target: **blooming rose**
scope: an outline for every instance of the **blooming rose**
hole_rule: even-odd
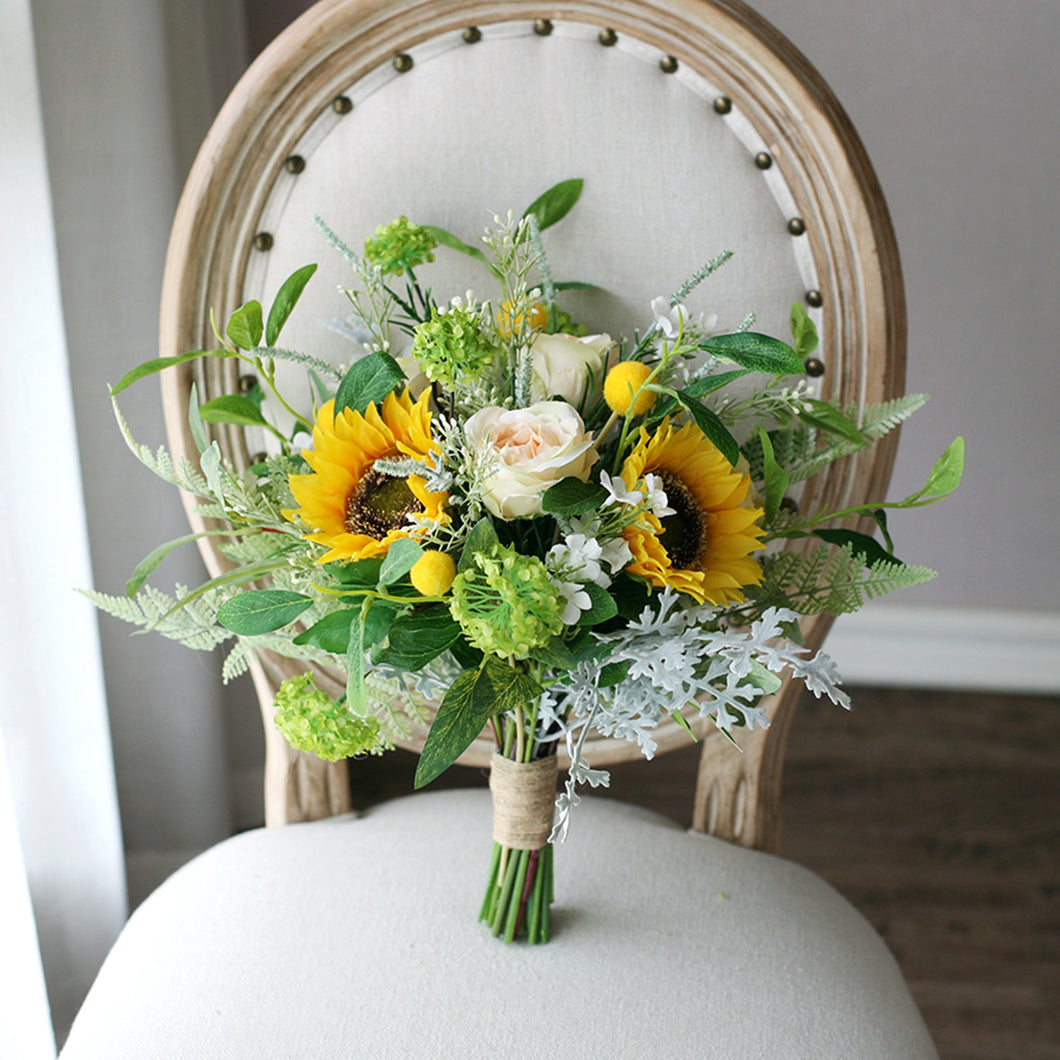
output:
[[[580,338],[564,333],[548,334],[540,331],[535,337],[531,346],[533,374],[531,385],[532,400],[543,400],[556,396],[561,397],[574,406],[580,404],[591,372],[598,387],[603,377],[607,353],[613,344],[609,335],[603,334]]]
[[[498,407],[487,407],[474,414],[465,424],[465,435],[473,449],[496,460],[497,468],[485,481],[484,503],[492,514],[506,520],[542,514],[541,494],[563,478],[572,476],[586,481],[597,456],[593,440],[575,409],[563,401],[543,401],[524,409],[508,410]]]

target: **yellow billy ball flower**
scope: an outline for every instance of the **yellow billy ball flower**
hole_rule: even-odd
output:
[[[524,324],[524,312],[516,309],[514,301],[509,299],[503,302],[497,314],[497,325],[502,335],[509,338]],[[548,311],[540,302],[532,302],[525,311],[525,319],[529,328],[536,331],[544,329],[548,323]]]
[[[613,412],[622,416],[631,415],[642,415],[654,405],[657,395],[651,391],[637,393],[651,375],[653,369],[648,365],[638,361],[621,361],[608,372],[604,385],[604,395],[606,403]]]
[[[456,566],[454,560],[446,553],[436,550],[430,550],[424,552],[410,570],[410,579],[414,588],[424,596],[442,596],[451,588],[456,575]]]

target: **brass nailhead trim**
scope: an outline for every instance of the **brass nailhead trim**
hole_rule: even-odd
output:
[[[677,71],[678,67],[678,61],[673,55],[666,55],[659,63],[660,68],[664,73],[671,74]]]
[[[332,109],[337,113],[341,115],[349,113],[353,108],[353,103],[347,96],[339,96],[334,99],[332,103]]]
[[[812,377],[819,377],[824,375],[825,371],[825,365],[819,358],[808,358],[804,363],[806,374]]]
[[[601,45],[608,47],[615,45],[618,39],[617,33],[612,28],[605,28],[600,31],[598,38]]]
[[[472,26],[467,28],[463,31],[462,38],[466,43],[471,44],[479,42],[482,36],[481,32],[478,27]]]
[[[405,73],[411,70],[413,66],[413,60],[410,55],[403,53],[396,56],[393,61],[393,66],[396,71],[400,73]]]
[[[239,377],[238,383],[238,387],[241,393],[247,393],[253,390],[258,384],[258,380],[256,376],[252,374],[247,374]]]
[[[731,112],[732,108],[732,102],[727,96],[718,96],[713,102],[713,107],[716,112],[721,115],[725,115]]]
[[[806,229],[804,221],[800,217],[795,217],[790,219],[787,225],[789,233],[794,236],[799,236],[805,233]]]
[[[284,163],[286,171],[292,174],[298,174],[304,171],[306,166],[305,160],[302,156],[296,155],[290,155]]]
[[[274,243],[273,236],[267,232],[259,232],[254,236],[253,243],[256,250],[263,251],[267,251],[271,249]]]
[[[553,30],[553,23],[547,19],[537,19],[534,23],[534,33],[540,36],[547,36],[551,34]]]
[[[823,305],[823,298],[820,291],[815,289],[813,289],[806,292],[805,298],[806,302],[810,307],[819,308]]]
[[[759,169],[764,171],[770,169],[773,163],[773,158],[768,152],[760,152],[755,157],[755,164]]]

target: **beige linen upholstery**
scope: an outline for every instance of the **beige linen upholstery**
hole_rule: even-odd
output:
[[[413,1058],[702,1058],[706,1060],[926,1060],[937,1055],[891,955],[872,929],[840,895],[813,874],[785,860],[681,829],[646,811],[589,797],[576,809],[570,840],[557,847],[555,935],[546,946],[504,945],[474,923],[489,857],[489,793],[474,790],[416,795],[377,807],[361,818],[346,816],[237,835],[179,870],[135,912],[73,1028],[62,1060]]]

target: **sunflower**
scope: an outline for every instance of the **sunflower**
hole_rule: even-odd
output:
[[[672,514],[660,518],[648,510],[622,532],[634,557],[627,569],[661,588],[669,586],[704,602],[721,606],[744,601],[743,587],[761,583],[762,569],[750,554],[758,548],[764,531],[756,524],[764,512],[747,504],[751,477],[732,467],[726,458],[692,422],[676,429],[665,420],[652,436],[642,427],[638,442],[623,465],[621,475],[627,489],[632,490],[644,476],[652,472],[662,482]]]
[[[286,513],[316,530],[305,537],[329,548],[317,562],[361,559],[385,554],[395,539],[417,535],[410,515],[421,521],[448,521],[444,510],[447,494],[427,491],[424,479],[416,475],[405,478],[388,475],[375,468],[375,461],[384,458],[421,458],[438,449],[430,431],[429,388],[414,404],[407,389],[399,396],[394,392],[387,396],[378,411],[374,403],[369,404],[363,415],[347,407],[336,417],[332,400],[319,410],[313,433],[314,448],[302,452],[313,473],[289,476],[290,488],[300,508]]]

